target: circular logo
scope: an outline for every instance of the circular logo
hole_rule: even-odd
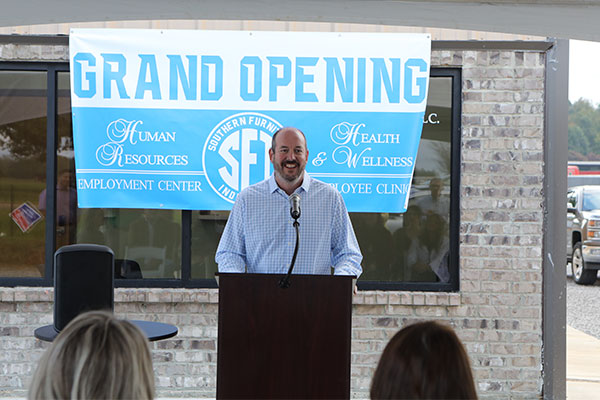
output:
[[[234,115],[227,118],[216,125],[209,135],[204,145],[202,160],[208,183],[217,194],[228,202],[233,203],[241,190],[250,185],[266,179],[271,173],[271,164],[268,154],[273,134],[283,126],[273,118],[258,113],[248,112]]]

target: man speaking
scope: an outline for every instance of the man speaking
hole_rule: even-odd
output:
[[[215,258],[220,272],[286,274],[294,252],[295,242],[295,231],[290,210],[290,201],[293,197],[294,211],[298,212],[300,244],[293,272],[300,274],[331,274],[331,267],[336,275],[353,275],[357,277],[363,272],[360,265],[362,257],[344,202],[339,192],[327,184],[312,178],[304,172],[308,158],[308,151],[305,136],[300,130],[292,127],[283,127],[274,134],[269,156],[274,168],[274,175],[264,181],[248,187],[239,193],[220,241]]]

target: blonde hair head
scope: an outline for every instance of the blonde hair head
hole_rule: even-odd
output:
[[[72,320],[60,333],[41,359],[32,381],[29,392],[29,399],[152,399],[154,395],[154,375],[148,342],[144,334],[134,325],[128,321],[115,318],[112,313],[103,311],[93,311],[81,314]]]

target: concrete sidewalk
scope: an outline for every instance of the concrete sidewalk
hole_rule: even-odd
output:
[[[567,398],[570,400],[579,400],[600,399],[600,340],[593,337],[571,327],[567,326],[566,341],[567,339],[567,365],[566,370],[567,380],[566,384],[567,388]]]

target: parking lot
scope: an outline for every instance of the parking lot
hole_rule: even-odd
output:
[[[596,338],[600,340],[600,306],[599,302],[600,296],[600,278],[595,284],[587,286],[575,284],[571,277],[567,277],[567,325],[572,327]]]

